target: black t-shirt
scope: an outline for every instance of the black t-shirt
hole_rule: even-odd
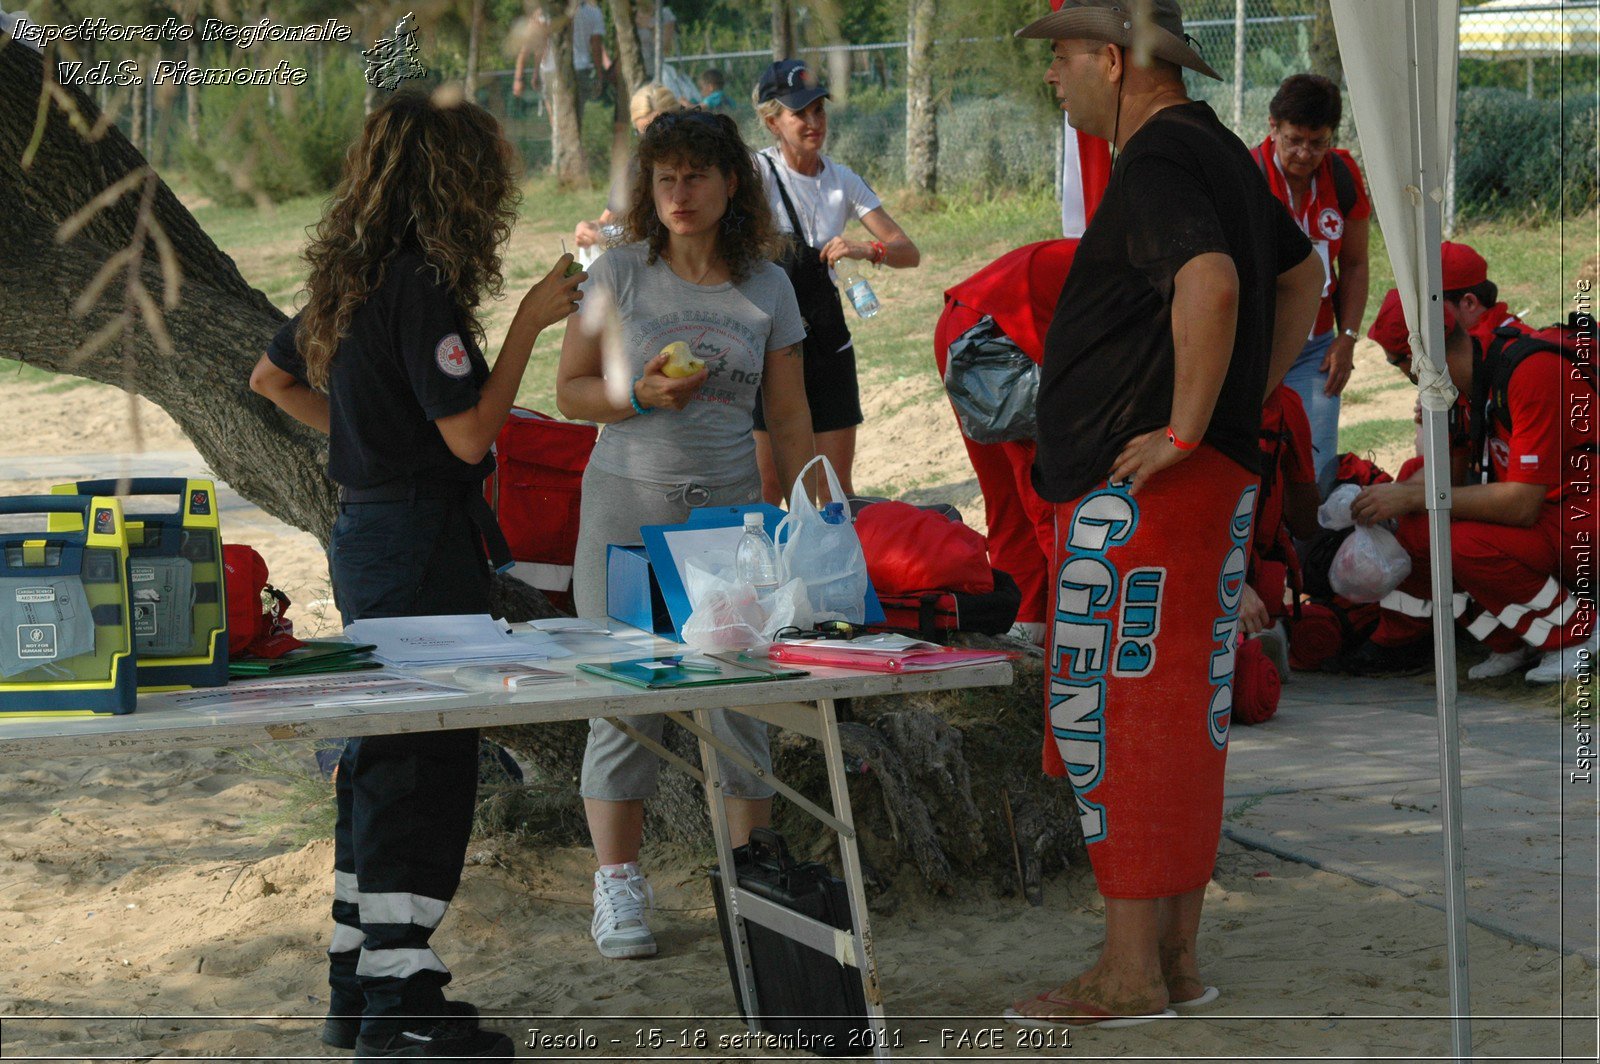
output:
[[[473,408],[489,372],[484,358],[431,267],[419,253],[405,251],[387,261],[381,282],[355,314],[332,362],[329,385],[330,433],[329,477],[339,484],[356,490],[412,481],[480,481],[494,469],[492,455],[473,466],[461,461],[449,449],[433,421]],[[273,364],[305,383],[305,368],[294,343],[298,314],[276,333],[266,353]]]
[[[1038,403],[1038,457],[1033,472],[1034,487],[1047,501],[1068,502],[1105,480],[1117,455],[1130,438],[1168,425],[1175,379],[1171,310],[1176,272],[1193,258],[1214,251],[1232,257],[1241,283],[1234,352],[1204,441],[1252,472],[1258,472],[1259,419],[1271,349],[1277,276],[1309,256],[1312,247],[1267,185],[1244,144],[1221,124],[1207,103],[1193,102],[1161,110],[1131,137],[1114,165],[1106,192],[1081,240],[1046,337]]]

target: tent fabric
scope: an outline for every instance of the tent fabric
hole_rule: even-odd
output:
[[[1434,296],[1442,290],[1437,254],[1420,254],[1426,242],[1425,206],[1442,204],[1455,111],[1457,0],[1418,4],[1375,3],[1370,0],[1330,0],[1372,198],[1387,245],[1411,337],[1423,406],[1428,410],[1448,411],[1457,398],[1445,368],[1441,302]],[[1417,99],[1420,92],[1428,121],[1395,121],[1396,117],[1410,118],[1409,109],[1396,103]],[[1417,329],[1423,305],[1432,309],[1427,327]],[[1419,66],[1414,52],[1429,57],[1425,66]],[[1425,175],[1425,189],[1415,182],[1418,173]],[[1434,48],[1415,49],[1418,39]]]

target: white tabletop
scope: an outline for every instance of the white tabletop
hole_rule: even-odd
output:
[[[141,695],[137,712],[125,715],[70,716],[57,713],[0,719],[0,754],[66,756],[112,750],[132,751],[489,727],[738,706],[752,706],[1010,684],[1013,668],[1004,662],[945,670],[897,674],[809,666],[807,677],[732,685],[645,690],[576,671],[577,662],[596,659],[570,657],[532,663],[567,675],[571,678],[517,691],[478,691],[412,702],[319,706],[262,704],[238,707],[178,709],[169,695]],[[365,677],[397,675],[451,683],[449,670],[415,673],[386,669],[350,674]],[[684,652],[683,645],[645,639],[639,643],[640,654]],[[249,688],[246,684],[229,684],[229,690]]]

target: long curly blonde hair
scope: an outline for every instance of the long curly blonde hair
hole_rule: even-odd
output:
[[[311,385],[326,390],[340,339],[348,332],[353,315],[381,284],[390,259],[408,248],[423,255],[455,302],[459,316],[481,345],[485,336],[475,312],[484,299],[498,297],[503,287],[501,250],[512,230],[519,194],[516,183],[517,159],[493,115],[471,102],[442,100],[416,91],[397,92],[369,115],[360,134],[347,154],[342,174],[304,255],[309,267],[306,301],[296,339]]]

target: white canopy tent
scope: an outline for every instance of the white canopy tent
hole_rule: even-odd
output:
[[[1431,552],[1446,909],[1453,1058],[1471,1059],[1470,1021],[1455,642],[1453,611],[1443,606],[1453,602],[1447,414],[1457,395],[1445,369],[1440,249],[1446,178],[1454,129],[1457,66],[1457,0],[1330,0],[1371,197],[1379,219],[1410,332],[1425,421],[1424,451]]]

